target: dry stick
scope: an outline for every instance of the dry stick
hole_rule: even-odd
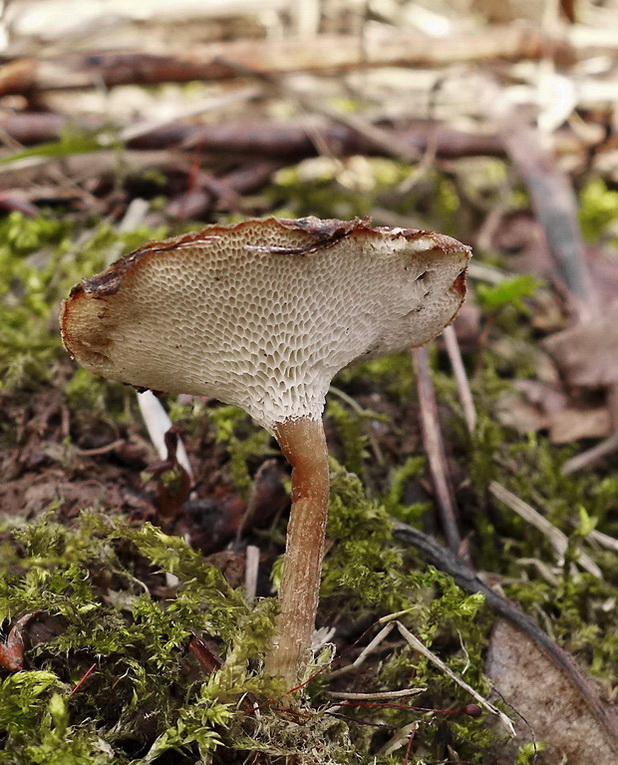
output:
[[[132,126],[116,127],[125,138],[129,149],[153,150],[176,147],[184,149],[198,147],[209,154],[226,154],[235,157],[241,154],[250,156],[299,159],[316,155],[315,143],[309,135],[317,132],[330,155],[340,157],[358,154],[381,155],[385,152],[350,126],[340,123],[334,126],[329,120],[309,116],[300,126],[297,122],[287,123],[258,120],[205,125],[185,123],[179,120],[140,127],[139,134],[127,139]],[[379,126],[382,137],[387,140],[390,154],[394,146],[391,140],[397,138],[407,153],[414,152],[421,155],[427,152],[430,142],[436,158],[447,159],[475,156],[505,157],[505,149],[501,139],[497,134],[471,133],[453,129],[437,121],[411,120],[405,129],[394,129],[388,125],[367,120],[366,124]],[[27,146],[60,140],[63,131],[72,126],[89,132],[106,129],[101,119],[62,115],[51,113],[27,112],[3,115],[0,119],[0,129],[9,141],[13,140]],[[578,153],[596,143],[591,140],[585,141],[568,127],[556,133],[557,149],[561,154]]]
[[[505,115],[497,119],[499,129],[510,157],[529,190],[537,218],[543,228],[548,245],[557,262],[560,273],[574,300],[574,310],[581,321],[599,314],[598,297],[585,261],[583,239],[577,217],[577,201],[568,177],[556,167],[554,159],[541,145],[539,137],[533,128],[527,127],[510,111]]]
[[[452,576],[455,582],[468,594],[481,593],[488,607],[509,621],[529,636],[555,665],[562,671],[577,688],[592,714],[605,728],[613,738],[615,748],[618,755],[618,718],[615,712],[601,703],[598,692],[589,679],[581,674],[571,656],[562,649],[526,615],[512,603],[489,587],[466,565],[449,550],[439,544],[432,538],[398,520],[392,519],[395,536],[418,549],[426,560],[437,568]]]
[[[454,327],[452,325],[444,328],[443,335],[445,345],[458,388],[458,392],[468,432],[472,435],[475,432],[477,416],[473,398],[467,374],[463,362],[459,345]]]
[[[241,75],[251,77],[271,87],[274,93],[295,100],[297,104],[311,114],[319,114],[347,127],[380,153],[410,162],[417,162],[421,158],[417,149],[401,140],[398,134],[384,130],[380,125],[373,124],[370,120],[359,114],[348,114],[335,107],[330,106],[321,99],[300,92],[288,83],[285,79],[233,61],[224,62]],[[322,154],[325,147],[320,147],[315,139],[317,153]]]
[[[365,648],[361,652],[354,662],[331,672],[330,675],[331,680],[336,677],[349,673],[364,663],[364,662],[381,642],[390,634],[394,628],[394,622],[389,622],[379,631]]]
[[[316,618],[328,507],[330,477],[327,447],[322,420],[302,419],[276,424],[275,434],[283,453],[292,466],[292,503],[288,525],[286,550],[280,592],[280,612],[277,619],[276,642],[266,660],[265,671],[282,679],[287,688],[298,685],[301,668],[306,665],[311,649],[311,641]]]
[[[245,597],[250,604],[255,600],[257,589],[258,576],[260,559],[260,549],[254,545],[247,545],[245,556],[245,584],[244,582]]]
[[[618,429],[614,433],[590,449],[582,452],[566,461],[561,468],[564,475],[569,475],[587,467],[591,467],[604,458],[618,449]]]
[[[377,67],[400,65],[434,66],[461,62],[536,59],[549,47],[543,34],[535,27],[508,25],[466,34],[459,32],[438,39],[409,31],[366,36],[364,49],[360,52],[356,35],[321,35],[316,38],[301,40],[295,38],[234,41],[208,44],[188,57],[184,52],[174,55],[160,55],[145,53],[67,53],[41,58],[30,58],[11,61],[0,68],[0,95],[22,94],[34,91],[59,90],[132,84],[152,85],[169,82],[209,81],[236,78],[238,73],[222,62],[226,61],[267,74],[282,74],[301,71],[326,72],[353,70],[360,66]],[[569,44],[556,40],[552,44],[570,57],[574,54]]]
[[[400,622],[396,622],[398,630],[411,647],[420,653],[436,666],[453,681],[465,690],[487,711],[499,717],[511,735],[515,737],[515,729],[510,719],[500,710],[488,701],[471,686],[463,680],[433,653],[415,636]]]
[[[430,473],[448,547],[456,554],[461,554],[461,538],[457,524],[457,511],[447,463],[445,450],[438,413],[435,392],[429,369],[429,353],[426,346],[412,350],[416,375],[422,437],[424,450],[427,455]]]
[[[36,182],[57,183],[56,171],[61,167],[69,178],[77,178],[78,183],[86,179],[112,173],[117,173],[120,162],[127,173],[135,173],[154,168],[168,169],[172,167],[185,169],[188,174],[191,170],[185,157],[175,157],[168,151],[125,151],[120,156],[117,150],[102,150],[89,153],[75,154],[61,158],[51,157],[31,157],[17,160],[8,164],[0,165],[0,185],[4,188],[11,188],[29,186]]]
[[[427,691],[427,687],[417,687],[413,688],[408,688],[397,690],[390,690],[378,692],[368,693],[338,692],[328,692],[327,695],[332,698],[337,699],[353,701],[358,700],[371,700],[375,701],[409,697],[413,695],[418,695]]]
[[[594,540],[598,545],[614,552],[618,554],[618,539],[617,539],[595,529],[593,529],[589,535],[590,539]]]
[[[491,481],[489,485],[489,492],[496,498],[512,510],[547,537],[559,558],[559,566],[563,563],[568,547],[569,541],[567,536],[530,505],[514,494],[496,481]],[[603,579],[603,574],[595,562],[585,553],[580,553],[579,564],[596,578]]]
[[[254,100],[262,95],[262,89],[255,86],[250,86],[227,93],[221,96],[204,99],[184,110],[175,116],[155,121],[147,121],[130,125],[122,130],[119,137],[123,143],[139,138],[165,128],[185,119],[191,119],[209,112],[223,109],[237,103]]]

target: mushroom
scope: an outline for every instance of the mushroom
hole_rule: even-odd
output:
[[[406,228],[372,227],[369,220],[339,221],[309,217],[301,219],[251,219],[231,225],[210,225],[200,232],[149,244],[117,261],[106,271],[74,286],[61,312],[62,337],[69,354],[91,373],[142,388],[174,394],[205,395],[242,408],[274,436],[292,467],[292,500],[280,594],[280,609],[273,645],[266,661],[266,672],[282,678],[289,688],[297,685],[308,662],[317,608],[329,494],[328,455],[322,420],[325,399],[332,377],[345,366],[427,343],[454,319],[464,298],[469,248],[449,236]]]

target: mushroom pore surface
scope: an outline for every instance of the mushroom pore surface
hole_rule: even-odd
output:
[[[61,319],[64,344],[75,359],[88,370],[103,377],[157,391],[206,395],[243,408],[254,420],[273,433],[274,424],[302,418],[320,419],[331,378],[344,366],[428,342],[454,318],[464,298],[468,248],[450,237],[409,229],[372,228],[367,221],[325,221],[314,218],[291,220],[271,218],[226,226],[212,225],[200,232],[149,245],[117,261],[107,271],[76,286],[64,305]]]

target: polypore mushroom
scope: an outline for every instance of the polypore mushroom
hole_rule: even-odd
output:
[[[205,395],[243,408],[254,420],[273,434],[292,467],[292,499],[275,642],[266,663],[267,671],[282,678],[290,687],[296,684],[308,660],[317,607],[329,493],[328,456],[322,421],[325,397],[334,374],[348,365],[428,342],[453,320],[464,298],[466,267],[471,250],[450,237],[414,229],[374,227],[366,220],[344,221],[307,218],[297,220],[279,219],[249,220],[228,226],[212,225],[200,232],[150,244],[118,260],[108,270],[74,287],[63,308],[61,319],[63,341],[70,354],[89,371],[106,378],[157,391]]]

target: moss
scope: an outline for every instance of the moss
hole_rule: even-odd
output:
[[[224,746],[265,752],[275,757],[294,756],[300,762],[361,763],[363,755],[348,723],[313,709],[301,710],[302,726],[275,710],[263,712],[259,725],[237,708],[244,692],[268,699],[274,690],[260,677],[258,661],[272,637],[274,614],[273,600],[260,601],[252,608],[222,580],[221,574],[179,538],[168,536],[149,524],[135,529],[119,517],[111,520],[87,510],[70,530],[50,515],[15,531],[0,584],[0,615],[6,619],[31,612],[60,626],[55,637],[31,646],[26,654],[27,670],[7,678],[2,689],[12,700],[0,712],[0,737],[15,762],[42,762],[45,756],[58,763],[151,763],[171,749],[179,750],[182,761],[193,762]],[[432,569],[421,572],[407,568],[405,552],[393,541],[385,508],[365,498],[359,479],[335,465],[329,535],[335,542],[326,562],[324,588],[330,603],[346,601],[348,613],[403,610],[399,617],[459,671],[471,660],[467,679],[482,688],[478,615],[481,599],[467,596],[446,576]],[[401,687],[413,667],[419,682],[433,685],[432,698],[451,702],[463,694],[422,659],[405,649],[385,664],[376,679],[378,687]],[[188,660],[187,646],[196,632],[216,642],[224,661],[220,671],[204,675]],[[463,753],[468,737],[479,747],[487,736],[477,724],[460,742],[456,727],[451,730]],[[409,722],[409,710],[386,710],[393,726]],[[385,711],[379,707],[361,714],[385,719]],[[177,577],[178,584],[166,583],[165,574]],[[427,722],[430,740],[437,722]],[[83,680],[86,667],[94,668],[87,682]],[[367,736],[367,748],[375,747],[372,736]],[[311,693],[319,703],[319,687]]]
[[[336,426],[337,432],[341,443],[343,454],[343,462],[347,470],[356,474],[362,479],[364,478],[364,460],[367,455],[367,439],[362,432],[362,420],[358,413],[349,411],[336,401],[330,399],[327,404],[325,417],[332,420]]]
[[[606,182],[600,178],[591,178],[581,190],[579,196],[580,203],[579,216],[580,223],[584,237],[589,241],[595,241],[600,238],[608,227],[615,222],[618,215],[618,191],[608,189]]]
[[[125,398],[127,389],[124,385],[95,377],[81,367],[76,369],[72,376],[67,383],[65,389],[66,400],[70,408],[77,412],[87,412],[91,416],[97,417],[110,416],[115,419],[125,413]]]
[[[240,694],[257,689],[247,670],[247,662],[263,653],[273,629],[273,609],[260,606],[250,612],[241,595],[230,589],[219,572],[178,538],[168,536],[148,524],[137,529],[118,518],[112,521],[85,511],[72,531],[49,516],[14,532],[15,548],[7,561],[0,584],[0,617],[6,619],[32,612],[61,626],[56,637],[36,645],[27,653],[27,671],[7,677],[1,689],[11,701],[1,706],[0,739],[17,762],[39,762],[54,745],[59,753],[53,762],[129,762],[128,743],[143,726],[144,715],[150,716],[156,738],[142,761],[149,762],[170,747],[194,747],[203,754],[219,742],[217,729],[230,719]],[[186,666],[187,645],[195,632],[221,642],[221,652],[231,658],[220,673],[204,680]],[[165,589],[163,572],[178,577],[179,583],[168,595],[155,595],[153,589]],[[90,683],[76,694],[72,693],[90,662],[96,667]],[[238,648],[248,630],[251,638]]]
[[[250,467],[252,463],[256,465],[267,456],[273,453],[270,447],[270,436],[267,431],[256,427],[244,411],[234,406],[213,407],[209,412],[210,418],[215,427],[217,443],[226,444],[230,457],[230,471],[232,480],[236,489],[244,499],[248,499],[252,484],[251,471]]]
[[[354,156],[343,160],[321,157],[305,160],[297,165],[280,171],[276,176],[271,195],[275,204],[283,204],[295,218],[309,214],[325,217],[336,217],[344,219],[369,215],[378,204],[380,197],[395,187],[406,178],[408,171],[405,163],[383,158],[372,158],[361,156]]]
[[[357,387],[361,388],[365,386],[379,389],[384,392],[395,402],[408,402],[410,398],[410,392],[414,387],[414,377],[411,354],[405,351],[351,367],[343,370],[336,377],[337,384],[353,389]]]

